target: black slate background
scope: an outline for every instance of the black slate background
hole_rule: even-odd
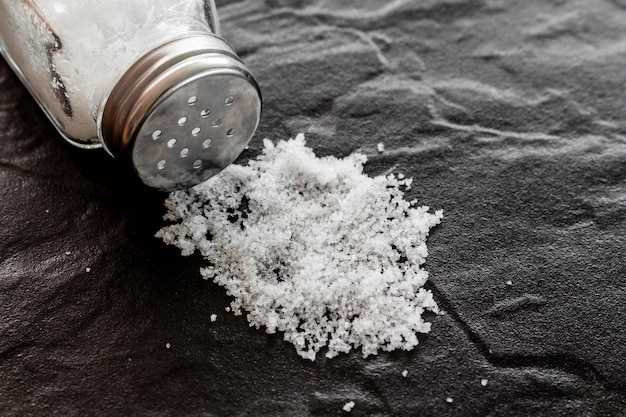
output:
[[[312,362],[302,360],[282,338],[249,328],[245,319],[223,311],[230,301],[221,288],[200,278],[201,257],[184,258],[152,236],[162,225],[164,194],[140,187],[126,171],[102,152],[79,151],[64,143],[7,66],[0,60],[0,416],[341,416],[345,402],[355,401],[354,416],[626,416],[626,393],[626,3],[621,0],[399,0],[388,2],[370,0],[218,1],[224,32],[257,76],[264,93],[264,115],[259,131],[241,160],[258,154],[262,138],[287,139],[302,131],[317,154],[343,156],[357,150],[368,155],[367,173],[401,172],[416,179],[408,197],[445,211],[446,218],[428,239],[430,286],[446,314],[433,318],[433,330],[414,351],[386,353],[364,360],[358,353]],[[386,144],[383,154],[375,150],[378,142]]]

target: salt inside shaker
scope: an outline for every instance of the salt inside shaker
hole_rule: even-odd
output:
[[[0,0],[0,51],[63,137],[72,144],[84,148],[104,148],[113,156],[127,160],[145,185],[167,191],[189,187],[210,178],[234,161],[247,145],[258,125],[261,109],[261,94],[256,80],[235,52],[221,36],[214,0],[106,0]]]

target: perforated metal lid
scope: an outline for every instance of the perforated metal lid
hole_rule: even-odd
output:
[[[168,191],[189,187],[204,181],[218,173],[236,159],[251,139],[258,125],[261,109],[261,94],[254,78],[234,52],[220,37],[200,36],[181,39],[162,46],[141,58],[122,78],[106,101],[100,124],[102,142],[111,154],[128,159],[145,185]]]

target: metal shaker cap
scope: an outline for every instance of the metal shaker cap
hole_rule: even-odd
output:
[[[258,126],[261,109],[261,93],[254,77],[228,44],[217,36],[203,35],[179,39],[158,47],[142,57],[122,77],[106,100],[99,122],[99,135],[104,146],[113,156],[127,159],[139,177],[146,185],[165,191],[187,188],[209,179],[234,161],[248,144]]]

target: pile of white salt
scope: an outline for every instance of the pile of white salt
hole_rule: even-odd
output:
[[[189,190],[172,193],[166,201],[168,212],[164,218],[174,223],[157,232],[158,237],[182,250],[184,256],[197,250],[207,259],[207,266],[201,269],[202,276],[224,287],[233,298],[232,311],[240,315],[243,309],[251,326],[264,327],[268,333],[284,332],[284,339],[294,344],[299,355],[314,360],[320,349],[327,347],[326,357],[360,347],[364,357],[382,350],[413,349],[418,343],[417,333],[429,333],[431,325],[421,317],[426,310],[437,312],[437,306],[430,291],[423,288],[429,274],[421,266],[427,257],[426,239],[430,229],[442,220],[442,210],[431,214],[428,207],[404,200],[404,192],[411,187],[411,180],[393,175],[370,177],[363,173],[364,155],[354,154],[342,159],[331,157],[318,158],[305,144],[304,136],[300,135],[295,139],[274,144],[265,139],[263,153],[245,166],[232,165],[218,176]]]

